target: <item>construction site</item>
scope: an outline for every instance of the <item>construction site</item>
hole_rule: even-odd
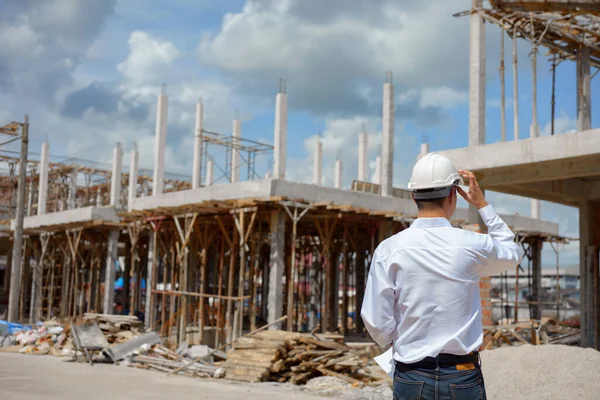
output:
[[[249,369],[226,375],[245,381],[276,380],[303,384],[313,376],[346,374],[348,383],[386,381],[382,374],[364,372],[366,363],[343,363],[362,358],[370,341],[359,314],[371,259],[379,242],[411,226],[418,213],[409,191],[393,185],[395,118],[394,75],[387,71],[382,87],[382,144],[373,182],[368,177],[367,132],[355,132],[359,165],[350,187],[342,187],[342,160],[336,161],[332,187],[323,186],[323,146],[320,140],[314,148],[312,185],[287,180],[288,93],[283,79],[275,99],[272,145],[243,138],[241,120],[233,120],[231,132],[215,132],[203,122],[205,114],[218,112],[196,103],[195,126],[188,127],[194,142],[190,176],[169,174],[164,170],[169,106],[168,86],[164,85],[156,104],[155,148],[152,171],[140,170],[138,149],[126,155],[120,143],[115,143],[111,165],[53,155],[52,143],[45,142],[40,150],[28,148],[29,121],[26,117],[1,127],[0,142],[21,144],[21,152],[0,144],[0,315],[11,323],[34,325],[42,320],[67,325],[83,319],[96,319],[106,324],[139,320],[139,333],[151,331],[159,335],[168,354],[183,343],[225,350],[253,349],[243,340],[282,340],[309,351],[311,345],[336,362],[309,369],[274,369],[269,358],[267,375]],[[516,345],[568,344],[600,350],[600,185],[600,131],[592,126],[591,81],[600,68],[600,3],[590,0],[566,1],[488,1],[473,0],[473,7],[453,17],[470,19],[469,147],[443,151],[459,168],[474,171],[483,189],[531,198],[531,216],[500,215],[513,231],[526,256],[518,269],[494,278],[499,289],[493,292],[490,277],[480,280],[484,330],[484,349]],[[513,109],[532,108],[530,134],[519,132],[518,112],[514,112],[514,141],[506,131],[504,67],[511,64],[517,71],[516,41],[531,46],[533,71],[538,70],[536,55],[541,52],[555,67],[561,63],[577,63],[577,133],[554,132],[541,138],[537,117],[537,104],[550,105],[554,122],[554,98],[537,101],[535,71],[532,89],[514,85],[514,90],[532,90],[531,102],[523,106],[515,95]],[[486,144],[486,31],[502,30],[502,51],[500,63],[502,143]],[[579,304],[564,300],[559,282],[564,273],[558,257],[562,245],[580,241]],[[560,236],[557,223],[540,219],[540,199],[579,208],[579,238]],[[455,226],[484,233],[486,229],[474,208],[457,210],[451,222]],[[557,255],[556,270],[542,269],[542,249],[550,247]],[[274,160],[266,175],[257,174],[255,164],[262,157]],[[504,38],[513,45],[513,57],[504,55]],[[515,293],[526,290],[525,297],[508,296],[508,279]],[[429,153],[429,145],[423,142],[415,160]],[[543,286],[543,276],[554,277],[552,289]],[[177,368],[165,364],[160,367],[170,373]],[[228,363],[244,359],[224,356]],[[221,159],[209,155],[217,148]]]

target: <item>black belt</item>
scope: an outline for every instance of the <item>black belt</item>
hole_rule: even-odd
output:
[[[473,364],[480,365],[480,359],[479,352],[474,352],[467,355],[455,355],[442,353],[435,357],[427,357],[424,359],[415,363],[404,363],[396,361],[397,365],[407,368],[413,368],[434,369],[438,367],[450,367],[462,364]]]

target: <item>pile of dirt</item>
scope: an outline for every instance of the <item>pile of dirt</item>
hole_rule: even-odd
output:
[[[600,352],[589,348],[583,348],[560,345],[544,345],[540,346],[525,345],[523,346],[499,348],[494,350],[482,352],[482,363],[487,395],[489,399],[525,399],[529,400],[568,399],[598,399],[600,391]]]

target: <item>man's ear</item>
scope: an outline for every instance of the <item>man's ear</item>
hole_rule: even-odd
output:
[[[413,201],[415,201],[414,192],[411,192],[411,197]]]

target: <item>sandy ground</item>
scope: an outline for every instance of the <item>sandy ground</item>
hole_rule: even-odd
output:
[[[139,370],[123,366],[105,365],[94,365],[63,362],[56,358],[47,356],[29,356],[14,354],[0,353],[0,399],[23,400],[43,399],[48,400],[134,400],[138,399],[149,400],[161,400],[170,399],[187,400],[216,399],[245,400],[257,400],[284,399],[288,400],[315,399],[323,399],[308,394],[290,385],[252,384],[241,384],[223,381],[177,377],[169,377],[161,373]]]

